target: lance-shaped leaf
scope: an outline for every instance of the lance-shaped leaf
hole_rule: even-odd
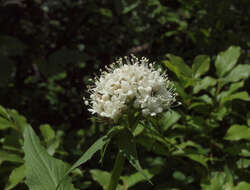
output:
[[[91,146],[69,169],[65,172],[62,179],[61,178],[61,182],[64,178],[65,177],[76,168],[78,167],[92,158],[92,157],[96,152],[100,150],[109,142],[113,135],[114,135],[120,131],[123,130],[123,127],[113,127],[108,133],[108,134],[100,138],[92,145]],[[56,189],[57,190],[58,190],[61,185],[61,183],[59,183]]]
[[[122,132],[124,133],[119,134],[119,139],[118,144],[119,142],[119,147],[123,154],[128,160],[131,165],[139,172],[152,184],[152,183],[149,178],[144,171],[141,166],[138,159],[136,147],[136,142],[135,142],[131,133],[127,131]]]
[[[30,190],[55,190],[61,179],[64,178],[61,185],[58,189],[61,190],[75,190],[71,182],[69,177],[64,177],[65,173],[68,169],[68,165],[60,160],[54,158],[48,154],[45,148],[41,146],[40,141],[31,127],[27,126],[24,131],[24,148],[25,156],[26,182]]]

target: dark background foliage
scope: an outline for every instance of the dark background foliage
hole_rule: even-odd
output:
[[[86,95],[86,87],[88,83],[88,78],[93,76],[100,69],[111,63],[115,58],[132,53],[149,57],[153,61],[159,63],[168,58],[165,56],[169,53],[182,57],[187,65],[191,66],[193,58],[200,54],[207,54],[213,62],[217,54],[232,45],[241,47],[241,54],[240,61],[244,64],[249,64],[250,30],[250,1],[246,0],[195,0],[191,1],[179,0],[116,0],[112,1],[104,0],[31,0],[1,0],[0,5],[0,102],[3,107],[16,109],[27,118],[29,123],[37,130],[41,124],[49,123],[55,131],[62,131],[61,144],[57,156],[70,163],[81,155],[83,151],[99,137],[105,129],[97,124],[84,107],[82,97]],[[190,167],[180,168],[178,160],[170,159],[166,168],[170,168],[166,174],[156,177],[155,182],[161,184],[164,179],[172,176],[172,172],[181,170],[189,176],[193,176],[196,180],[191,180],[189,189],[199,189],[202,176],[194,170],[190,171]],[[193,117],[204,118],[208,117],[208,112],[198,114],[189,110],[185,105],[177,108],[183,119],[181,125],[187,124],[189,120],[185,114],[189,114]],[[149,166],[150,160],[154,160],[155,154],[142,149],[138,154],[146,160],[141,159],[142,165]],[[227,127],[230,124],[245,122],[238,117],[233,118],[228,115],[228,120],[220,120],[220,125]],[[225,134],[225,129],[221,129],[209,132],[207,138],[213,139]],[[83,169],[87,171],[91,168],[99,168],[97,158],[91,162]],[[103,169],[111,171],[112,160],[105,158]],[[91,178],[89,173],[86,178],[92,183],[91,190],[100,188]],[[170,185],[184,189],[188,182],[179,185],[178,180]],[[243,87],[245,91],[250,91],[249,78]],[[2,188],[8,179],[7,176],[1,179],[0,189]],[[209,75],[215,75],[215,67],[211,64]],[[245,105],[242,114],[244,118],[250,106]],[[8,135],[11,131],[0,131],[1,138]],[[181,140],[193,139],[193,132]],[[215,150],[215,154],[227,156],[224,152]],[[231,104],[237,111],[241,110],[236,103]],[[200,144],[205,146],[206,138],[200,141],[196,139]],[[229,157],[228,162],[234,162],[235,157]],[[77,179],[75,183],[79,185],[84,184]],[[125,172],[131,173],[132,168],[127,168]],[[170,72],[169,76],[176,79],[174,74]],[[249,170],[242,180],[249,176]],[[187,86],[186,93],[192,92]],[[10,173],[12,169],[6,169],[6,173]],[[146,185],[145,189],[150,189],[151,185]],[[162,189],[165,189],[166,184],[162,184]],[[219,168],[219,160],[215,168]],[[182,97],[181,101],[189,100]],[[220,169],[224,167],[224,160],[222,164]],[[198,170],[202,166],[196,165]],[[144,189],[142,185],[137,189]],[[16,189],[22,189],[21,185]]]

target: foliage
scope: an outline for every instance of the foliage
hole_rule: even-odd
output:
[[[63,169],[55,183],[63,182],[76,189],[99,189],[106,188],[118,144],[116,139],[99,144],[93,149],[88,149],[95,142],[109,132],[109,127],[90,117],[84,108],[82,98],[88,84],[88,79],[99,68],[104,68],[115,57],[131,53],[152,57],[168,74],[173,80],[179,95],[179,100],[182,104],[165,113],[162,118],[156,118],[137,125],[132,135],[136,145],[137,157],[130,157],[134,167],[127,162],[117,189],[141,189],[170,190],[185,189],[196,190],[201,189],[208,190],[223,189],[242,190],[249,189],[250,143],[250,116],[249,77],[250,73],[249,58],[250,2],[246,0],[231,1],[199,0],[189,1],[181,0],[157,1],[153,0],[139,1],[126,0],[108,1],[91,0],[17,1],[8,0],[0,2],[0,65],[0,189],[33,189],[32,181],[36,173],[30,170],[41,169],[32,166],[37,161],[37,167],[42,163],[34,159],[41,157],[51,164],[52,173]],[[30,138],[34,139],[38,152],[32,146]],[[142,172],[152,181],[153,186],[143,177]],[[43,177],[50,181],[47,170]],[[54,167],[58,164],[63,167]],[[36,132],[31,129],[30,124]]]
[[[128,177],[121,177],[124,183],[119,185],[117,189],[122,189],[122,186],[140,188],[143,175],[147,178],[152,178],[155,189],[177,188],[182,189],[186,186],[190,189],[196,189],[196,184],[203,189],[243,189],[249,186],[248,182],[249,150],[249,104],[245,103],[250,101],[250,97],[244,89],[244,84],[250,73],[249,65],[236,64],[240,54],[240,47],[232,46],[220,54],[214,59],[214,68],[210,57],[205,55],[196,56],[191,67],[185,65],[184,60],[180,57],[168,54],[162,62],[174,75],[176,89],[180,96],[182,104],[174,111],[167,112],[160,118],[151,119],[138,124],[132,134],[121,127],[113,127],[108,133],[93,144],[89,149],[71,168],[66,164],[50,156],[54,154],[59,146],[55,131],[48,124],[40,126],[41,135],[43,136],[46,149],[41,146],[37,137],[27,122],[27,120],[16,111],[0,107],[1,130],[6,133],[2,141],[1,162],[8,162],[17,168],[11,172],[6,189],[11,189],[20,183],[26,178],[26,183],[30,189],[42,188],[74,188],[68,180],[68,174],[91,158],[95,152],[102,150],[102,160],[108,144],[111,138],[116,135],[115,141],[124,153],[129,161],[139,172]],[[89,175],[103,187],[107,188],[106,180],[110,179],[110,174],[106,171],[91,169]],[[142,170],[138,160],[134,142],[145,148],[143,152],[147,156],[143,163],[150,169]],[[17,145],[7,145],[7,140],[11,135],[15,135],[13,141]],[[40,186],[35,186],[37,177],[34,175],[40,175]],[[237,73],[239,66],[246,68],[241,73]],[[161,178],[167,172],[169,179]],[[21,148],[24,144],[25,158]],[[84,183],[79,183],[79,188],[84,187]],[[144,188],[150,188],[150,185],[144,184]],[[78,179],[81,175],[77,174],[74,178]],[[144,151],[153,152],[152,156]],[[233,73],[239,76],[231,78]],[[211,69],[216,69],[216,72],[210,72]],[[24,133],[24,142],[21,134]],[[229,67],[226,63],[232,63]],[[128,143],[128,139],[133,140]]]

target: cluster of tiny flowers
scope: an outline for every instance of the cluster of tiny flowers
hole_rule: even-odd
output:
[[[160,69],[156,70],[153,65],[147,58],[143,57],[139,59],[132,54],[130,57],[120,58],[103,72],[99,78],[95,78],[94,85],[89,87],[90,99],[85,101],[85,105],[90,105],[89,111],[93,114],[97,114],[103,117],[114,119],[118,118],[125,110],[133,108],[141,111],[144,116],[154,116],[169,108],[175,100],[176,94],[173,88],[170,87],[170,83],[167,77],[166,73],[161,73]]]

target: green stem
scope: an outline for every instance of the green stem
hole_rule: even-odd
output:
[[[109,185],[107,190],[116,190],[118,183],[123,167],[125,159],[125,158],[121,152],[120,149],[119,151],[116,158],[114,166],[110,180]]]

